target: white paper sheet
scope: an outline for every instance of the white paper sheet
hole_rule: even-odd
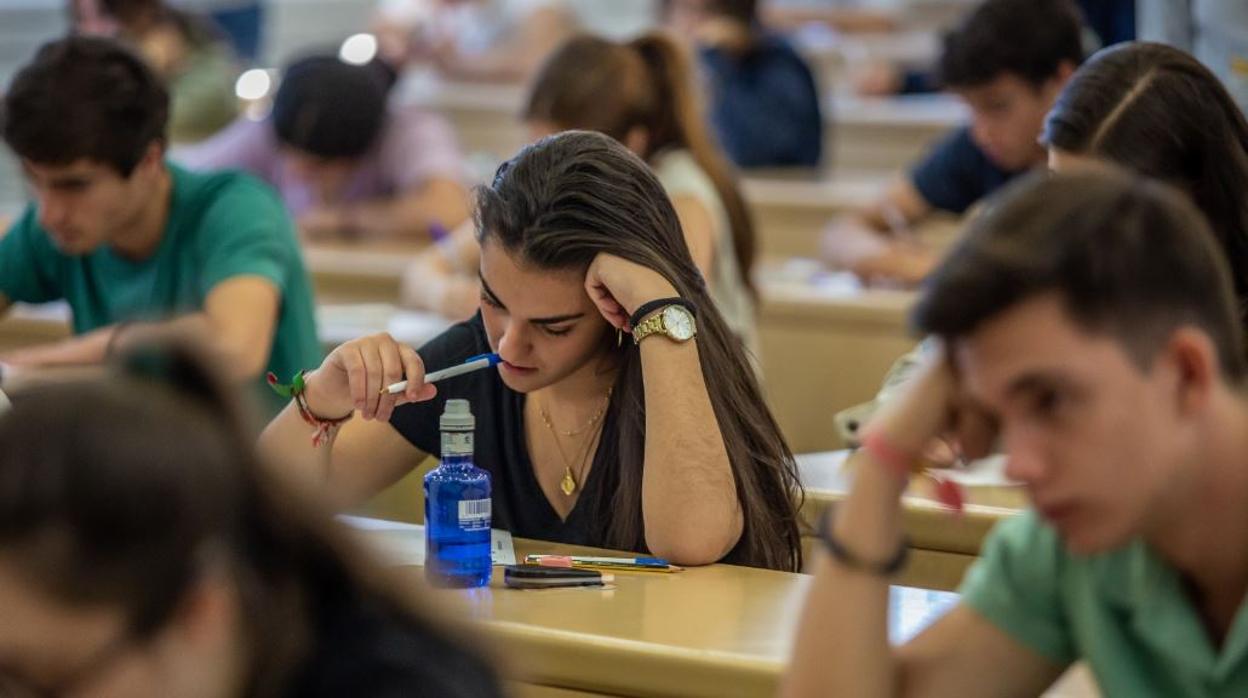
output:
[[[963,468],[935,469],[929,471],[936,476],[953,481],[965,487],[1010,487],[1021,486],[1021,483],[1009,479],[1005,473],[1006,455],[995,455],[973,461]]]

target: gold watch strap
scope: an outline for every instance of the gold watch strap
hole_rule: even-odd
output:
[[[635,344],[638,344],[646,337],[656,333],[664,333],[666,330],[662,310],[659,310],[634,328],[632,332]]]

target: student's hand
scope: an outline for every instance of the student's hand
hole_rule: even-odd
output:
[[[926,365],[877,412],[866,429],[880,431],[890,445],[904,453],[932,455],[934,450],[943,450],[937,444],[945,443],[944,450],[955,452],[966,458],[976,458],[988,455],[995,439],[995,427],[988,417],[970,406],[966,400],[950,360],[942,347],[926,359]]]
[[[822,232],[820,240],[820,258],[832,268],[849,270],[866,260],[884,253],[888,250],[889,242],[884,235],[870,228],[855,216],[839,216],[831,221]]]
[[[315,207],[299,216],[298,226],[301,233],[307,240],[324,240],[344,237],[349,231],[350,227],[347,217],[341,209],[332,207]]]
[[[898,94],[903,86],[903,74],[901,69],[891,62],[875,60],[851,69],[851,82],[856,93],[863,96],[880,97]]]
[[[305,395],[309,409],[319,417],[333,419],[357,411],[367,420],[388,421],[395,407],[401,404],[431,400],[436,394],[436,386],[424,383],[425,369],[422,359],[412,347],[397,341],[388,334],[382,333],[350,341],[334,349],[317,370],[305,376],[307,391]],[[405,379],[409,382],[406,392],[396,395],[382,394],[382,388]]]
[[[640,307],[649,301],[678,296],[672,284],[657,271],[606,253],[600,253],[591,264],[586,274],[585,289],[602,314],[613,327],[627,330],[630,316]]]
[[[934,268],[939,260],[937,253],[927,247],[908,241],[893,241],[888,243],[888,247],[877,254],[861,259],[849,268],[865,283],[869,285],[883,284],[894,285],[898,284],[910,288],[918,286]]]

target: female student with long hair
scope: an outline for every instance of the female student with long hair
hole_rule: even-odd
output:
[[[317,467],[316,476],[345,503],[355,502],[389,485],[439,449],[437,421],[446,397],[469,398],[477,421],[475,462],[492,472],[494,524],[519,536],[625,550],[645,550],[687,565],[719,561],[791,570],[801,563],[796,511],[799,490],[793,458],[762,398],[745,353],[713,303],[683,239],[677,213],[647,165],[613,139],[597,133],[574,131],[542,139],[500,167],[492,185],[479,189],[476,218],[480,246],[481,310],[473,319],[457,325],[416,352],[384,334],[353,341],[334,350],[320,368],[306,375],[303,407],[315,421],[349,418],[328,444],[314,447],[297,405],[290,407],[267,428],[261,443]],[[423,383],[425,373],[493,350],[505,361],[496,370],[480,371],[432,385]],[[381,388],[406,377],[409,388],[399,396],[381,395]]]
[[[756,346],[755,292],[750,275],[756,255],[755,233],[749,210],[738,187],[732,167],[723,156],[710,133],[695,93],[692,63],[684,50],[663,34],[649,34],[623,44],[591,36],[574,37],[552,55],[533,82],[523,116],[535,138],[571,128],[598,131],[619,140],[651,166],[674,205],[694,260],[710,287],[712,298],[734,332],[753,350]],[[478,292],[476,276],[478,249],[470,231],[462,231],[447,244],[433,249],[415,264],[405,280],[405,297],[408,303],[463,318],[475,311]]]
[[[262,467],[230,394],[193,354],[177,349],[144,349],[130,357],[126,372],[20,390],[10,411],[0,415],[0,696],[65,696],[453,696],[457,698],[494,698],[502,694],[496,674],[482,659],[428,617],[320,511],[273,477],[272,468]]]
[[[1104,161],[1171,184],[1188,194],[1209,221],[1229,264],[1242,313],[1248,306],[1248,122],[1225,87],[1210,70],[1186,52],[1163,44],[1136,42],[1110,47],[1094,55],[1074,76],[1049,114],[1041,140],[1049,147],[1051,169],[1064,170]]]

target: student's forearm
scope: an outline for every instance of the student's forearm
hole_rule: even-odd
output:
[[[713,563],[727,553],[741,536],[742,520],[731,464],[705,384],[699,360],[697,339],[680,344],[654,335],[640,343],[646,410],[646,442],[642,493],[647,545],[654,554],[690,565]]]
[[[292,400],[290,404],[270,422],[261,434],[258,445],[268,462],[277,463],[311,491],[323,493],[326,489],[331,467],[332,441],[315,448],[312,443],[313,427],[304,422]]]
[[[187,335],[202,338],[225,372],[231,379],[244,382],[259,378],[266,370],[272,342],[271,335],[260,338],[215,320],[208,313],[200,312],[186,315],[160,323],[131,325],[123,329],[120,341],[129,341],[125,335],[130,335],[135,339],[146,337],[157,339],[163,336],[178,336]],[[287,380],[291,376],[281,376],[281,380]]]
[[[345,212],[349,227],[359,234],[369,237],[396,238],[426,237],[434,223],[448,230],[456,228],[466,220],[470,213],[467,195],[457,184],[443,182],[432,184],[421,190],[390,200],[374,200],[351,205]]]
[[[352,415],[340,428],[329,432],[326,441],[317,446],[313,444],[314,427],[304,421],[293,401],[263,430],[258,446],[267,456],[336,510],[345,510],[355,507],[397,480],[427,457],[411,446],[388,422],[366,420],[355,410],[348,394],[336,395],[326,391],[319,369],[305,375],[305,404],[316,418],[332,420]]]
[[[834,695],[899,696],[900,680],[888,639],[888,579],[869,572],[852,569],[824,554],[818,556],[815,567],[816,576],[803,613],[793,660],[782,694],[787,698]],[[839,542],[860,558],[872,562],[886,561],[895,554],[901,539],[898,481],[890,472],[867,458],[860,456],[852,493],[838,511],[833,532]]]
[[[102,363],[106,356],[111,339],[118,326],[109,326],[88,333],[50,344],[39,345],[16,350],[0,355],[0,363],[27,368],[44,368],[94,364]]]

